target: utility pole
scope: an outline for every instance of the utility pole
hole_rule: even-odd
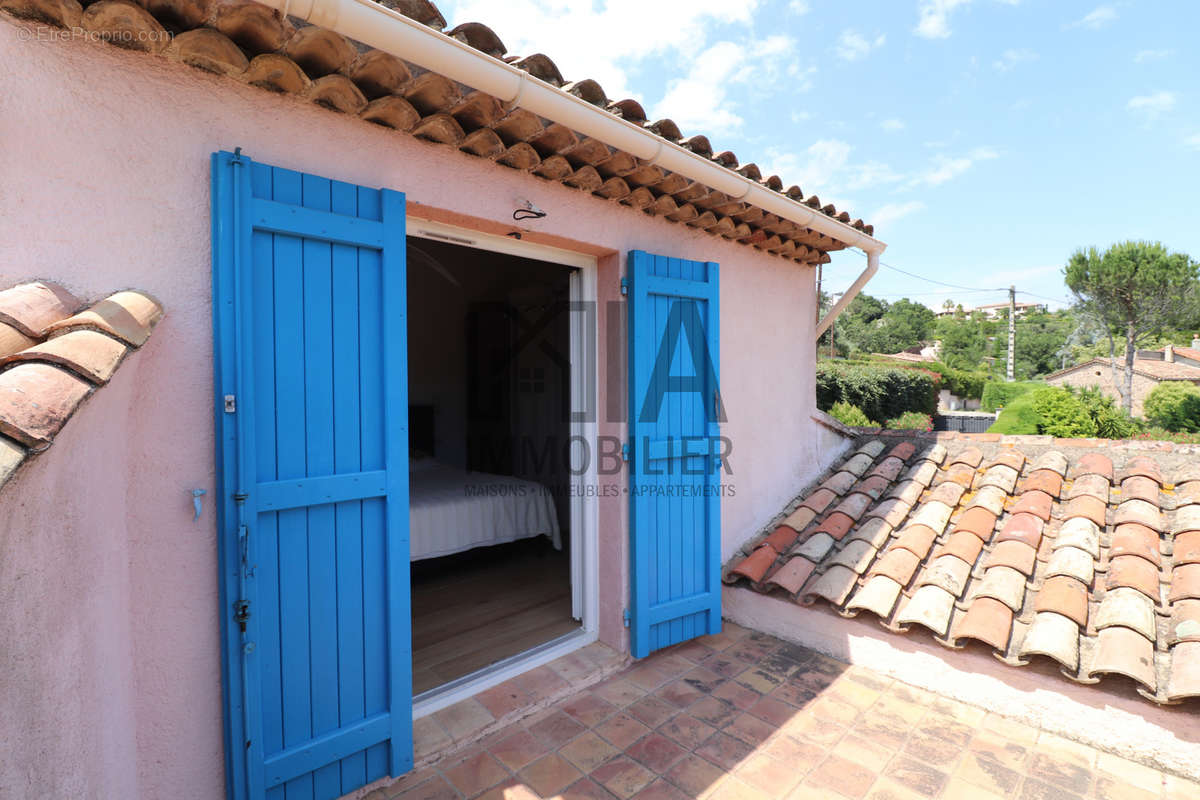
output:
[[[1014,382],[1014,361],[1015,339],[1015,285],[1010,285],[1009,294],[1008,344],[1008,352],[1006,378],[1008,382]]]

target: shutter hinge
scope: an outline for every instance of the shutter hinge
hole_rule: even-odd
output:
[[[236,412],[236,396],[233,394],[225,394],[223,400],[224,413],[231,414]]]
[[[631,625],[631,614],[628,608],[623,610],[623,615],[624,627],[629,628]]]
[[[627,296],[629,291],[629,281],[628,277],[622,277],[620,280],[620,292],[622,296]]]
[[[631,448],[629,443],[623,443],[621,447],[621,454],[623,462],[628,462],[630,459]]]

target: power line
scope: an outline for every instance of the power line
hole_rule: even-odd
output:
[[[928,278],[902,269],[880,260],[880,265],[891,270],[898,272],[907,276],[934,284],[966,291],[979,292],[988,292],[1007,291],[1006,287],[988,289],[977,287],[969,287]],[[865,257],[866,253],[859,253]]]

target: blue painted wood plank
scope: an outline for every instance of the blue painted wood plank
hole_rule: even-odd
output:
[[[357,753],[368,746],[385,740],[390,732],[390,717],[386,713],[371,716],[339,730],[315,737],[301,745],[270,757],[266,761],[266,778],[268,787],[278,785],[310,771],[313,763],[330,764]]]
[[[255,200],[253,226],[257,229],[274,233],[298,236],[315,241],[334,242],[355,246],[361,246],[379,249],[387,238],[380,222],[349,217],[282,202]]]

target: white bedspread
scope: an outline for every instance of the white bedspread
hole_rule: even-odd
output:
[[[548,536],[556,549],[561,549],[561,536],[553,497],[545,487],[535,482],[512,477],[464,471],[438,463],[416,462],[410,472],[410,548],[412,561],[448,555],[475,548],[543,535]]]

